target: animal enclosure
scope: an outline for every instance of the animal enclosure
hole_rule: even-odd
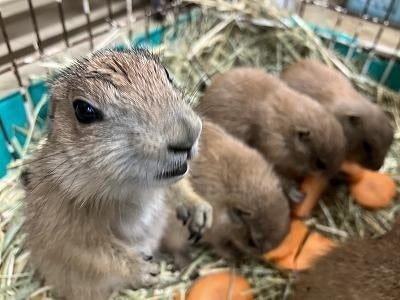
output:
[[[395,0],[385,1],[384,13],[376,14],[376,1],[359,1],[364,4],[356,8],[353,1],[277,1],[245,1],[209,0],[175,1],[156,8],[131,0],[77,1],[75,6],[62,1],[40,1],[28,0],[22,8],[0,3],[0,93],[0,174],[2,178],[0,184],[0,294],[2,299],[51,299],[51,287],[45,286],[29,263],[29,254],[23,247],[21,204],[24,194],[18,179],[26,157],[40,145],[48,127],[51,126],[52,104],[48,102],[48,81],[59,69],[68,65],[77,57],[108,47],[119,49],[134,47],[147,47],[160,56],[175,82],[196,105],[204,85],[208,84],[213,76],[236,66],[255,66],[277,75],[287,66],[306,56],[315,58],[330,66],[334,66],[353,82],[360,92],[383,107],[392,117],[395,130],[395,139],[383,168],[399,184],[400,160],[399,106],[400,102],[400,33],[396,19],[398,8]],[[286,299],[296,272],[282,271],[265,262],[249,260],[240,264],[221,259],[208,249],[196,249],[191,253],[192,261],[183,271],[176,271],[166,259],[161,266],[161,284],[153,288],[136,290],[123,290],[112,296],[116,299],[177,299],[178,295],[183,296],[197,276],[222,270],[231,269],[247,278],[257,299]],[[340,201],[330,201],[333,196],[327,195],[307,223],[310,227],[338,241],[367,236],[377,237],[389,230],[396,214],[400,208],[398,197],[389,208],[373,212],[360,207],[342,190],[336,196]],[[17,32],[15,23],[23,23],[24,32]]]

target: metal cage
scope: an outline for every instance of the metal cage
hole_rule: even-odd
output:
[[[300,4],[299,9],[299,14],[306,19],[310,19],[311,22],[315,22],[307,11],[309,8],[316,7],[324,12],[323,16],[329,16],[325,20],[333,21],[329,23],[322,21],[320,17],[316,25],[327,27],[331,29],[329,33],[322,34],[323,37],[328,40],[329,48],[334,48],[339,36],[345,32],[347,39],[341,43],[344,43],[348,49],[342,53],[345,57],[345,61],[349,62],[350,60],[358,50],[364,51],[365,55],[361,60],[360,69],[360,73],[364,75],[368,74],[374,59],[380,59],[387,62],[379,73],[372,77],[380,84],[386,84],[389,77],[396,68],[396,77],[400,66],[396,64],[400,56],[400,33],[399,29],[400,21],[400,2],[396,0],[378,0],[318,1],[303,0]],[[388,87],[399,90],[399,83]]]
[[[151,17],[155,15],[162,15],[173,9],[176,15],[184,6],[177,1],[168,5],[161,5],[156,9],[152,9],[143,2],[128,0],[93,0],[73,1],[53,0],[49,1],[17,0],[15,2],[27,2],[27,10],[17,10],[16,14],[5,15],[0,5],[0,25],[1,31],[0,42],[0,76],[8,73],[13,72],[17,83],[16,87],[24,89],[27,83],[21,73],[21,68],[37,61],[86,43],[90,46],[86,50],[91,51],[96,48],[96,39],[116,29],[128,28],[132,31],[140,29],[148,34]],[[24,41],[20,42],[21,38],[14,29],[14,37],[9,34],[9,28],[17,26],[24,29],[23,36]],[[41,26],[40,19],[47,18],[47,15],[51,16],[51,21],[47,20],[47,24]],[[5,4],[14,2],[10,0],[3,0],[0,4]],[[21,26],[21,22],[26,22],[26,26]],[[40,4],[35,6],[35,2]]]

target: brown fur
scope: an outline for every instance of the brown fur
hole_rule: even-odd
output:
[[[89,59],[83,59],[67,69],[53,82],[52,99],[55,109],[53,126],[48,138],[31,160],[23,177],[27,192],[25,213],[26,219],[24,228],[27,234],[27,245],[31,253],[33,262],[49,284],[54,285],[57,292],[69,299],[106,299],[111,291],[122,286],[129,285],[135,288],[155,284],[159,266],[146,260],[157,249],[166,221],[166,205],[172,199],[164,199],[164,193],[168,186],[181,179],[183,175],[162,179],[158,176],[186,162],[196,152],[201,126],[200,119],[183,100],[182,96],[169,81],[164,69],[155,57],[143,50],[132,50],[121,52],[108,50],[96,54]],[[190,220],[192,230],[197,227],[200,231],[209,226],[211,207],[198,197],[186,197],[184,188],[180,200],[193,216],[202,215],[201,223],[195,223],[200,218]],[[84,99],[102,111],[104,115],[103,120],[88,124],[78,123],[72,103],[77,97]],[[182,143],[190,146],[190,153],[174,153],[167,149],[171,143]]]
[[[392,231],[379,239],[373,240],[362,240],[349,242],[322,258],[313,269],[303,274],[299,274],[299,280],[293,292],[292,300],[319,300],[323,299],[338,300],[395,300],[400,299],[400,257],[399,253],[400,247],[400,222],[397,222]]]
[[[323,105],[328,111],[334,114],[341,124],[344,130],[347,143],[346,158],[355,161],[371,169],[379,169],[382,165],[385,157],[393,139],[393,129],[388,119],[379,106],[366,99],[354,89],[350,81],[340,72],[317,61],[309,59],[304,59],[285,70],[282,75],[282,79],[286,81],[289,86],[313,98]]]
[[[328,176],[339,169],[344,153],[344,136],[339,123],[317,103],[289,88],[283,82],[260,69],[246,68],[236,68],[216,77],[206,91],[200,102],[198,110],[215,122],[224,127],[227,131],[261,152],[267,159],[273,163],[280,174],[290,178],[301,179],[314,171]],[[320,165],[324,165],[321,169]]]
[[[220,127],[208,121],[204,121],[202,134],[200,140],[200,153],[194,160],[190,180],[195,191],[209,201],[213,208],[213,224],[210,230],[205,233],[204,241],[212,246],[222,257],[241,257],[248,255],[257,257],[278,245],[287,233],[289,228],[289,206],[278,179],[271,165],[266,162],[260,154],[228,134]],[[171,213],[167,232],[163,243],[166,249],[174,254],[179,260],[187,251],[187,234],[183,231],[183,227]]]

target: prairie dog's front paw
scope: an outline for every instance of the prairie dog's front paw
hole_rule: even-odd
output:
[[[301,191],[299,187],[295,186],[293,186],[289,189],[288,194],[288,196],[291,202],[295,204],[298,204],[302,202],[305,198],[305,193]]]
[[[304,192],[301,189],[300,185],[296,182],[292,180],[288,180],[287,178],[281,178],[282,188],[288,199],[292,204],[298,204],[303,202],[306,196]]]
[[[203,200],[199,200],[188,203],[183,203],[177,207],[177,218],[181,220],[185,226],[187,223],[190,234],[189,240],[193,241],[195,243],[201,239],[202,235],[205,231],[211,227],[212,223],[212,207],[207,201]]]
[[[159,281],[160,266],[158,264],[148,261],[143,260],[140,264],[136,272],[131,284],[135,289],[142,288],[147,288],[156,285]]]

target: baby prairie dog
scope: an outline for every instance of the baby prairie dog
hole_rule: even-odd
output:
[[[295,286],[291,299],[296,300],[319,300],[323,299],[342,300],[396,300],[400,299],[400,258],[399,254],[400,244],[400,223],[398,220],[391,232],[376,240],[362,240],[350,242],[334,250],[325,257],[321,258],[314,268],[303,274],[299,274],[299,280]]]
[[[281,77],[289,86],[298,91],[308,95],[320,103],[330,112],[334,114],[343,127],[346,139],[346,159],[357,162],[368,168],[376,170],[381,167],[388,150],[393,140],[393,129],[388,118],[379,106],[369,101],[356,91],[349,80],[342,74],[338,71],[312,59],[304,59],[291,66],[282,73]]]
[[[278,173],[284,177],[299,181],[313,172],[327,177],[338,171],[343,159],[345,143],[343,131],[338,121],[318,103],[303,95],[291,89],[283,82],[260,69],[250,68],[235,68],[225,73],[218,75],[207,89],[199,104],[198,111],[220,125],[233,135],[261,152],[275,167]]]
[[[153,252],[158,249],[167,219],[166,211],[169,199],[165,199],[165,192],[169,186],[183,178],[188,171],[189,160],[196,154],[201,127],[201,120],[184,101],[182,95],[171,82],[167,72],[155,56],[144,50],[134,50],[118,51],[106,50],[80,60],[65,70],[53,81],[51,100],[54,106],[54,117],[52,129],[46,141],[30,161],[23,177],[27,193],[25,212],[26,220],[24,228],[27,234],[26,242],[34,263],[49,284],[54,286],[57,292],[68,299],[106,299],[113,290],[126,285],[137,288],[157,283],[158,266],[150,261]],[[180,210],[191,216],[188,227],[197,234],[211,225],[211,206],[199,197],[185,197],[183,188],[180,198]],[[183,184],[178,182],[175,191]]]
[[[289,229],[289,203],[283,192],[280,182],[271,165],[265,161],[261,155],[224,131],[220,126],[204,120],[202,134],[200,140],[200,151],[198,156],[193,160],[190,181],[195,192],[209,201],[213,208],[213,226],[206,232],[202,241],[212,246],[220,256],[228,258],[239,258],[247,255],[257,257],[274,248],[283,240]],[[185,231],[183,225],[178,222],[172,209],[163,243],[164,250],[173,254],[178,265],[183,265],[187,249],[188,235]]]

